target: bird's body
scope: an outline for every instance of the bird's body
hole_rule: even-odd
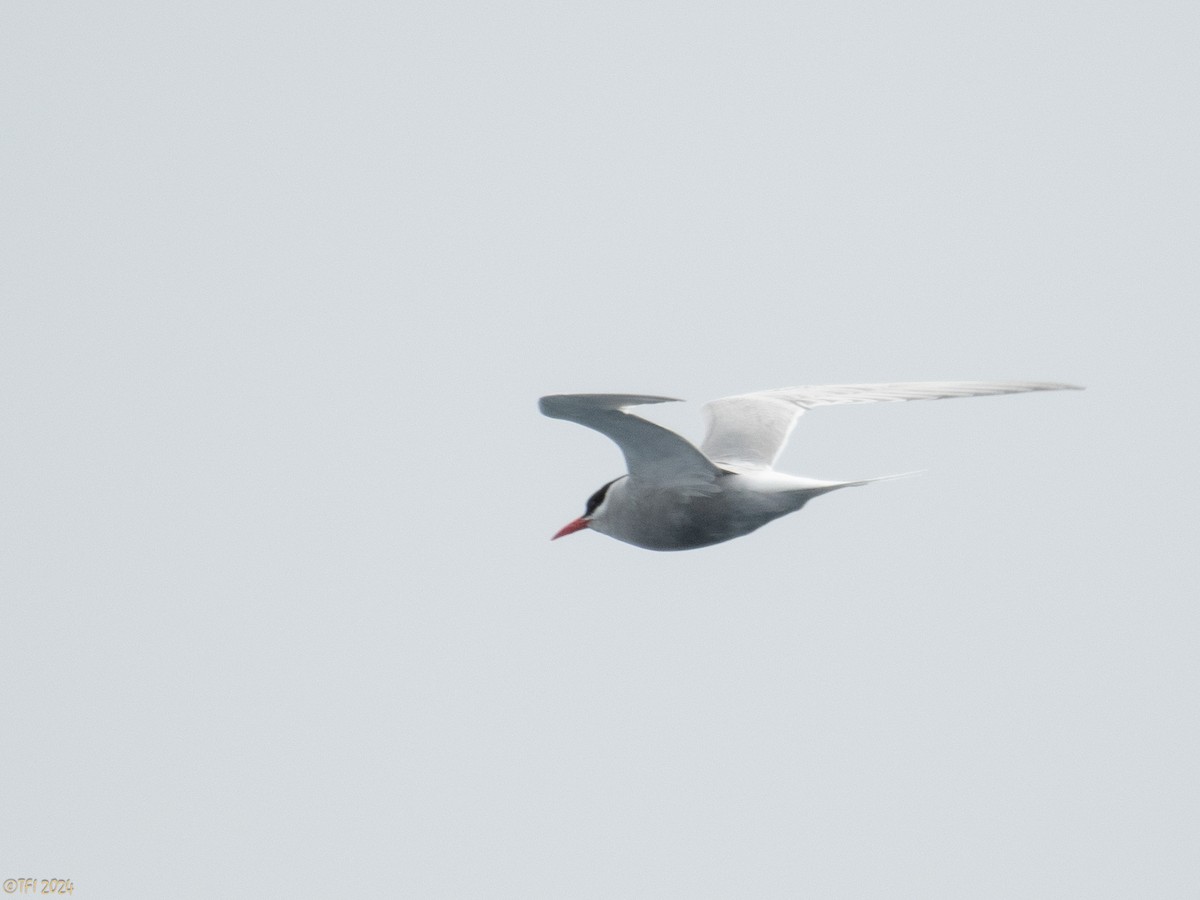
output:
[[[697,493],[669,486],[644,485],[626,475],[618,479],[609,487],[604,508],[606,514],[591,521],[591,529],[639,547],[654,550],[675,550],[700,548],[746,535],[773,520],[799,509],[812,497],[853,483],[824,482],[772,472],[728,472],[719,475],[715,484],[719,490],[709,493]]]
[[[639,395],[587,394],[546,396],[538,404],[545,415],[577,422],[611,437],[625,455],[629,473],[602,486],[588,501],[584,515],[561,529],[554,538],[589,528],[635,546],[653,550],[683,550],[704,547],[746,535],[773,520],[802,508],[811,498],[830,491],[880,480],[823,481],[778,473],[772,467],[798,417],[806,410],[821,405],[988,395],[1073,388],[1069,385],[1034,382],[931,382],[886,384],[819,386],[780,389],[724,398],[705,405],[710,424],[704,441],[699,448],[669,430],[623,411],[628,406],[669,401],[673,398]]]

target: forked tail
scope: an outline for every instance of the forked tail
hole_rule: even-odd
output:
[[[888,475],[842,483],[837,487],[854,486],[859,486],[879,482],[910,477],[923,474],[928,470],[916,470],[908,472]]]
[[[894,474],[859,480],[844,482],[835,482],[817,483],[799,492],[804,494],[807,499],[847,487],[860,486],[872,483],[896,479],[922,474],[926,470],[918,470],[910,472]]]

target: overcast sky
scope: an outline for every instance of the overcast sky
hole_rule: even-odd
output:
[[[462,3],[16,3],[0,11],[0,412],[0,878],[72,878],[78,898],[261,896],[451,898],[1194,898],[1200,888],[1200,601],[1197,597],[1197,362],[1200,219],[1200,12],[1189,2]],[[659,393],[695,401],[645,412],[695,438],[703,400],[794,384],[927,379],[1041,379],[1085,384],[1088,391],[815,410],[798,425],[781,470],[847,480],[923,468],[924,476],[832,494],[740,541],[678,555],[644,552],[590,532],[547,541],[622,464],[603,436],[537,415],[539,394],[576,391]]]

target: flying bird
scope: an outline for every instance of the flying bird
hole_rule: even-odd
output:
[[[919,382],[909,383],[806,386],[770,390],[715,399],[704,406],[708,432],[699,448],[670,430],[625,411],[630,406],[677,401],[663,396],[615,394],[564,394],[541,397],[538,408],[546,416],[575,422],[606,435],[621,448],[629,472],[603,485],[587,500],[584,514],[557,531],[553,540],[587,528],[641,548],[663,551],[695,549],[741,537],[778,518],[801,509],[813,497],[846,487],[857,486],[898,476],[849,481],[824,481],[776,472],[773,467],[799,417],[810,408],[838,404],[952,398],[1080,388],[1073,385],[1039,382]]]

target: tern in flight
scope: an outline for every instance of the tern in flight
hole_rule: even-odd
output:
[[[620,447],[629,472],[603,485],[588,498],[583,515],[557,531],[552,540],[587,528],[639,547],[662,551],[696,549],[744,536],[773,520],[801,509],[813,497],[838,489],[896,477],[830,482],[776,472],[773,467],[799,417],[807,410],[825,405],[966,397],[1081,388],[1067,384],[1036,382],[913,382],[903,383],[808,386],[778,389],[721,398],[704,405],[708,431],[699,448],[672,431],[625,411],[630,406],[674,401],[662,396],[614,394],[566,394],[541,397],[538,408],[546,416],[575,422],[605,434]]]

